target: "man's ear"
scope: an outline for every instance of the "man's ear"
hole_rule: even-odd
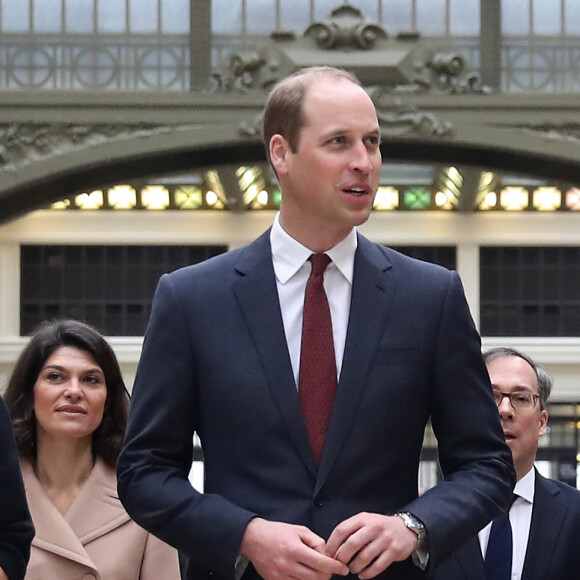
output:
[[[288,155],[290,152],[290,148],[288,142],[279,133],[272,136],[269,146],[270,161],[277,175],[285,175],[288,170]]]
[[[540,437],[544,436],[547,432],[548,414],[547,410],[542,410],[540,415],[538,436]]]

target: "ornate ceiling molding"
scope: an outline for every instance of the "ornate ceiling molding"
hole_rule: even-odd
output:
[[[404,106],[398,101],[389,106],[378,104],[373,97],[377,111],[377,115],[381,132],[384,137],[404,137],[421,139],[430,138],[448,138],[454,136],[454,128],[450,122],[440,120],[434,113],[427,111],[422,111],[415,107]],[[240,123],[239,128],[239,134],[242,138],[253,139],[262,137],[263,114],[261,113],[251,120]]]
[[[569,123],[536,123],[494,124],[494,126],[512,131],[517,130],[537,135],[551,141],[570,142],[580,146],[580,123]]]
[[[0,124],[0,172],[15,171],[32,163],[67,154],[78,150],[98,145],[141,137],[148,137],[175,131],[176,126],[147,124],[127,125],[112,124],[18,123]]]

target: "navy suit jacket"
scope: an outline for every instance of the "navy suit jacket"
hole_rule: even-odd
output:
[[[311,451],[300,408],[283,326],[272,261],[268,231],[250,245],[162,277],[157,290],[134,387],[129,423],[118,469],[120,496],[127,510],[138,523],[182,551],[190,560],[188,579],[215,575],[231,580],[245,526],[256,515],[273,520],[306,525],[325,539],[342,520],[362,511],[389,514],[401,509],[412,512],[426,525],[432,562],[479,529],[506,506],[515,480],[510,452],[505,444],[480,349],[480,340],[470,315],[458,275],[445,269],[412,259],[358,237],[348,328],[341,374],[322,459],[318,467]],[[430,416],[438,441],[445,482],[418,498],[418,467],[425,426]],[[205,459],[205,494],[200,494],[188,484],[194,431],[200,435]],[[393,566],[383,578],[424,578],[409,560]]]
[[[580,491],[564,483],[545,478],[536,472],[535,483],[535,493],[530,530],[522,574],[522,580],[577,580],[580,576],[580,551],[578,541],[580,534]],[[478,537],[474,536],[448,559],[441,560],[435,570],[435,580],[485,580],[482,556]]]

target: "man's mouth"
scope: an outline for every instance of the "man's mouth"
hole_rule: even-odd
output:
[[[350,188],[346,188],[342,191],[344,191],[347,193],[356,197],[359,197],[367,194],[367,190],[364,188],[357,187],[354,187]]]

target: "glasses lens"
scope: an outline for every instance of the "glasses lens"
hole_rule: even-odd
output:
[[[510,398],[512,405],[516,409],[527,409],[533,406],[533,397],[531,393],[511,393]]]
[[[524,392],[517,392],[509,394],[505,394],[494,390],[493,392],[495,401],[497,406],[499,407],[504,397],[508,397],[513,408],[517,410],[524,410],[532,408],[534,405],[534,396],[532,393]]]

